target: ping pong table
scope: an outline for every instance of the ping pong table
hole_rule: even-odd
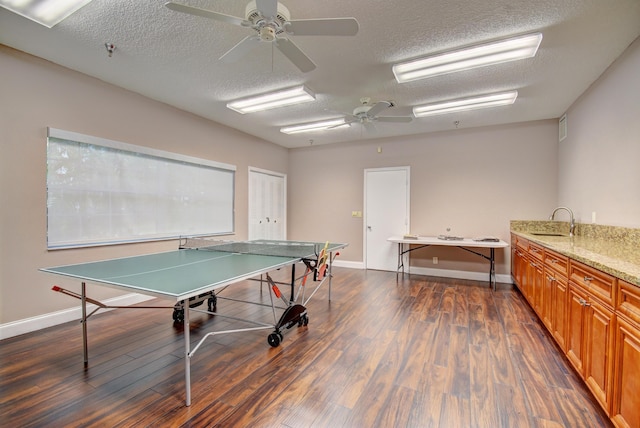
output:
[[[268,344],[277,347],[283,338],[282,332],[296,325],[307,325],[308,319],[305,306],[327,279],[330,297],[333,260],[347,244],[292,241],[258,240],[250,241],[213,241],[209,239],[182,238],[178,249],[174,251],[39,269],[41,271],[80,279],[82,292],[78,293],[55,286],[53,290],[81,299],[84,364],[88,364],[87,319],[100,309],[129,308],[118,306],[110,306],[88,297],[86,291],[87,283],[94,283],[131,292],[136,292],[160,298],[173,300],[174,305],[165,307],[174,309],[173,322],[183,322],[185,357],[185,394],[187,407],[191,404],[190,360],[207,338],[219,334],[268,329],[274,330],[268,337]],[[273,323],[236,318],[216,312],[218,293],[234,283],[259,277],[262,284],[264,274],[268,283],[270,303],[273,313]],[[250,327],[207,332],[192,348],[189,329],[190,310],[224,317],[249,323]],[[283,295],[269,273],[287,266],[291,266],[291,294],[288,301]],[[305,284],[308,277],[313,277],[315,287],[307,297]],[[296,277],[295,266],[301,262],[305,265],[304,275]],[[194,309],[206,300],[208,304],[207,310]],[[95,305],[95,309],[87,314],[87,303]],[[133,308],[157,308],[159,306],[134,306]],[[250,301],[242,301],[248,304],[260,304]],[[277,316],[282,308],[282,315]]]

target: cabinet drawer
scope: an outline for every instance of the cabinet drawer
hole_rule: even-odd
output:
[[[525,239],[518,237],[516,239],[516,244],[517,248],[518,248],[525,252],[528,252],[529,246],[529,242]]]
[[[533,243],[529,242],[529,254],[534,258],[542,262],[544,257],[544,251],[543,247]]]
[[[618,279],[617,302],[616,307],[617,311],[626,316],[631,320],[640,325],[640,287]]]
[[[570,268],[570,279],[584,288],[589,290],[591,294],[602,300],[603,302],[613,306],[614,302],[613,294],[614,294],[616,282],[616,278],[603,272],[573,260],[571,260],[569,264]]]
[[[547,249],[545,249],[545,253],[544,260],[545,267],[549,268],[555,271],[562,276],[567,277],[568,275],[568,258],[565,256],[554,252]]]

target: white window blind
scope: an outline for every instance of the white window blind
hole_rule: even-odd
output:
[[[49,249],[102,245],[176,238],[180,236],[228,234],[234,232],[234,192],[235,166],[55,129],[49,127],[47,146],[47,244]]]

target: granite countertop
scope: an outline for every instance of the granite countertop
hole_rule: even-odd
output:
[[[640,229],[630,229],[610,226],[590,225],[577,224],[575,236],[568,237],[568,224],[564,222],[534,221],[511,221],[511,232],[533,242],[635,285],[640,287]],[[562,233],[563,236],[540,235],[535,233]]]

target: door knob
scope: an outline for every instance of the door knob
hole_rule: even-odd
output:
[[[371,226],[367,226],[367,228],[370,232],[372,230]]]

